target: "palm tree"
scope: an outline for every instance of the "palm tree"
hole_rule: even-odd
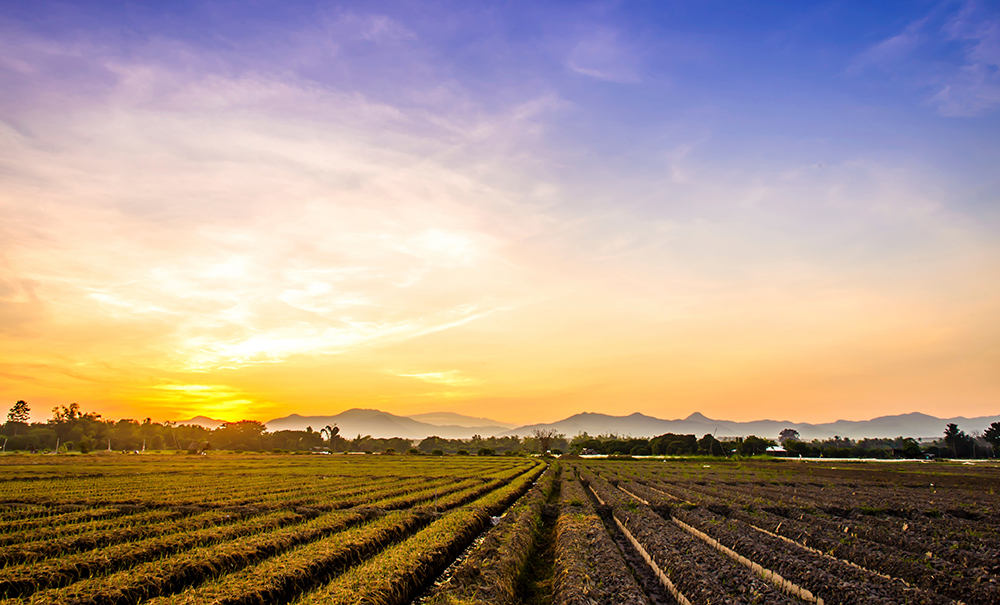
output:
[[[340,429],[335,425],[328,425],[321,429],[320,432],[321,436],[325,436],[330,445],[331,449],[334,447],[334,440],[336,436],[338,436]]]

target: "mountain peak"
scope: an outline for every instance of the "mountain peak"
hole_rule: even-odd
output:
[[[685,421],[704,422],[710,422],[713,420],[698,412],[694,412],[684,419]]]

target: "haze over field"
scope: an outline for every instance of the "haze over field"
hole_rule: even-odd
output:
[[[661,3],[518,3],[48,2],[8,2],[0,15],[0,401],[28,400],[36,421],[68,401],[110,417],[275,419],[292,414],[330,416],[358,407],[407,416],[448,411],[517,426],[558,421],[583,411],[682,419],[694,412],[740,422],[776,417],[809,424],[918,412],[942,418],[996,416],[1000,402],[1000,10],[989,2]]]

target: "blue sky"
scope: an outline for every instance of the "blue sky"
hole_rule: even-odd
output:
[[[540,421],[586,410],[682,416],[694,411],[746,420],[772,414],[813,421],[917,410],[937,413],[959,401],[968,415],[995,409],[1000,335],[1000,179],[1000,6],[987,2],[669,3],[546,3],[12,2],[0,17],[0,328],[11,340],[0,356],[0,396],[58,403],[81,398],[113,415],[205,413],[266,418],[287,409],[339,411],[356,404],[411,413],[496,406],[500,420]]]

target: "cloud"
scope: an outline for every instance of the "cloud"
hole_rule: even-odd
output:
[[[891,68],[893,64],[906,58],[923,43],[928,39],[928,35],[924,32],[928,19],[924,18],[911,23],[900,33],[884,40],[874,45],[859,55],[848,68],[848,73],[857,73],[868,67],[874,66],[886,69]]]
[[[641,81],[639,59],[635,51],[621,41],[620,34],[617,30],[605,27],[595,27],[585,34],[570,51],[567,60],[568,67],[574,72],[601,80],[618,83],[634,84]]]
[[[471,386],[480,382],[470,377],[463,376],[461,372],[457,370],[451,370],[440,372],[406,373],[400,373],[392,372],[394,375],[409,378],[413,378],[434,384],[441,384],[451,386]]]
[[[296,355],[330,355],[398,342],[456,328],[514,304],[522,288],[517,268],[504,258],[503,246],[533,224],[539,208],[529,205],[511,214],[510,192],[530,202],[537,185],[520,175],[511,180],[510,153],[521,159],[551,101],[530,99],[489,113],[467,104],[467,109],[398,106],[291,77],[195,71],[95,52],[89,59],[117,75],[110,89],[55,112],[19,112],[23,130],[4,128],[0,168],[6,176],[0,195],[0,252],[8,259],[0,268],[0,309],[6,310],[0,331],[52,330],[49,319],[55,315],[71,334],[89,324],[118,325],[110,340],[141,327],[166,368],[203,371],[284,360]],[[388,25],[376,21],[373,32],[381,34]]]
[[[949,116],[969,117],[985,114],[1000,106],[1000,17],[995,12],[990,13],[970,1],[945,27],[948,38],[962,44],[965,61],[953,72],[942,77],[938,83],[940,90],[930,101],[936,105],[942,115]]]
[[[900,33],[874,45],[856,58],[846,72],[857,76],[867,68],[877,68],[923,91],[929,91],[924,101],[945,117],[973,117],[990,113],[1000,106],[1000,14],[972,1],[966,3],[956,12],[946,13],[947,5],[938,5],[929,15],[910,24]],[[949,48],[956,43],[959,49],[957,56]]]

